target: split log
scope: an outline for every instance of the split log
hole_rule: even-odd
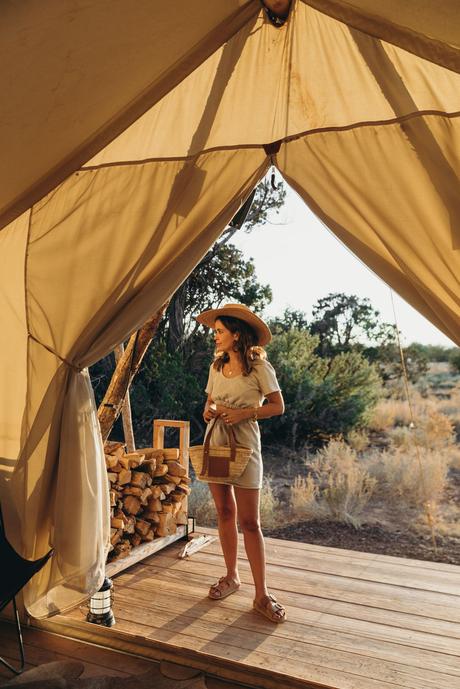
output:
[[[106,453],[105,457],[106,469],[110,469],[115,466],[118,462],[118,457],[117,457],[113,455],[107,455]]]
[[[152,493],[151,489],[147,486],[142,492],[141,496],[140,497],[141,503],[144,507],[145,506],[147,505]]]
[[[148,475],[152,477],[153,476],[157,466],[157,460],[154,458],[150,458],[144,460],[137,470],[140,471],[147,473]]]
[[[186,475],[186,469],[181,463],[174,460],[166,460],[168,467],[168,473],[172,476],[178,477],[182,477]]]
[[[145,459],[155,459],[160,461],[158,462],[162,462],[164,458],[164,452],[162,448],[154,448],[151,447],[147,448],[142,448],[137,451],[145,455]]]
[[[126,469],[137,469],[141,463],[144,459],[144,455],[135,453],[131,453],[119,458],[119,463]]]
[[[162,500],[166,497],[162,490],[161,485],[162,484],[156,484],[152,486],[150,490],[151,490],[152,497]]]
[[[142,519],[136,519],[136,523],[135,528],[136,532],[140,534],[143,538],[151,528],[151,527],[150,523]]]
[[[132,486],[140,487],[143,491],[147,484],[148,474],[138,471],[131,471],[131,479],[130,481]]]
[[[148,510],[152,512],[160,512],[162,509],[162,501],[156,498],[150,498],[148,501]]]
[[[132,476],[132,472],[131,471],[126,469],[122,469],[119,474],[118,479],[118,481],[119,485],[123,485],[129,483],[130,483]]]
[[[149,511],[148,512],[144,512],[142,516],[147,521],[157,524],[160,522],[159,516],[159,512]]]
[[[141,502],[139,498],[131,495],[126,495],[128,496],[123,497],[123,507],[125,511],[129,514],[135,515],[140,511],[141,507]],[[161,505],[160,508],[161,510]]]
[[[169,473],[168,472],[165,476],[165,479],[169,480],[167,481],[176,485],[180,483],[181,481],[181,477],[179,476],[174,476]]]
[[[141,498],[143,492],[142,488],[130,485],[128,485],[123,491],[123,495],[133,495],[137,497]]]
[[[166,464],[160,464],[156,469],[154,473],[154,477],[163,477],[168,471],[168,465]]]
[[[163,448],[163,453],[165,461],[166,460],[172,460],[177,461],[179,458],[179,449],[177,448]]]
[[[131,545],[134,547],[140,545],[142,541],[142,539],[141,535],[136,532],[130,537],[130,539]]]
[[[173,492],[169,494],[168,498],[173,500],[175,502],[182,502],[185,498],[186,497],[185,493],[184,493],[173,491]]]
[[[124,443],[116,441],[105,441],[104,445],[104,449],[107,454],[117,456],[119,452],[122,455],[124,452]]]
[[[176,516],[176,524],[179,525],[187,525],[188,521],[188,518],[186,513],[182,511],[180,511]]]

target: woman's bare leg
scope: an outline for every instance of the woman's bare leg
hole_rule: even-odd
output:
[[[227,569],[226,581],[240,583],[240,580],[238,572],[237,557],[238,535],[236,519],[236,504],[232,485],[209,483],[209,487],[215,503],[218,520],[218,530],[223,554]]]
[[[255,585],[255,600],[265,605],[267,602],[269,593],[267,589],[266,578],[265,545],[260,523],[260,490],[256,489],[247,489],[234,486],[237,507],[238,519],[241,528],[243,532],[245,547]],[[274,615],[280,619],[284,616],[284,612],[280,611],[274,611]]]
[[[235,486],[235,494],[237,507],[238,519],[243,534],[245,547],[255,585],[256,599],[261,598],[268,593],[266,585],[265,558],[265,546],[260,524],[260,490],[256,489],[248,489]]]

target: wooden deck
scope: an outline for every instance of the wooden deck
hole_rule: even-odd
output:
[[[148,673],[154,688],[157,684],[165,687],[164,678],[177,679],[187,679],[202,676],[202,689],[241,689],[241,685],[205,675],[198,670],[170,662],[159,662],[71,639],[52,633],[32,628],[23,628],[24,643],[26,660],[25,671],[44,664],[56,661],[81,661],[84,666],[83,678],[102,676],[132,677]],[[18,665],[19,655],[15,638],[14,626],[0,619],[0,654],[14,666]],[[5,681],[12,679],[14,675],[0,664],[0,685]],[[171,688],[177,684],[171,681]]]
[[[321,686],[333,689],[460,689],[460,568],[450,565],[369,554],[267,538],[267,569],[271,589],[287,607],[288,621],[277,627],[252,612],[252,588],[249,567],[241,543],[240,564],[243,586],[239,592],[220,602],[214,602],[206,598],[208,586],[223,573],[223,560],[218,540],[184,561],[176,558],[182,543],[177,542],[114,578],[116,627],[107,629],[86,623],[81,609],[35,624],[39,627],[157,660],[166,659],[204,670],[225,679],[269,689],[284,689]]]

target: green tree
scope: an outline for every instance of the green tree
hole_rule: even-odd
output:
[[[319,337],[311,335],[308,331],[293,329],[276,334],[268,348],[269,358],[276,370],[286,403],[285,415],[273,419],[263,427],[265,440],[287,444],[294,449],[306,444],[317,445],[338,434],[345,434],[354,428],[364,425],[371,410],[381,394],[381,384],[376,368],[358,352],[346,352],[330,357],[320,357],[318,353]]]
[[[360,298],[355,295],[349,295],[342,293],[331,293],[325,297],[318,300],[312,310],[312,320],[310,326],[310,332],[319,337],[318,353],[322,356],[329,356],[354,350],[365,352],[367,348],[374,346],[382,346],[394,341],[395,337],[394,328],[391,324],[381,322],[379,312],[373,308],[368,298]]]
[[[450,350],[449,357],[449,362],[450,366],[454,373],[460,373],[460,348],[453,348]]]

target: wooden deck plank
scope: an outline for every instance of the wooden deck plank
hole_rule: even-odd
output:
[[[151,630],[143,624],[130,621],[123,621],[123,628],[111,629],[99,627],[95,630],[90,630],[91,638],[98,638],[99,643],[119,644],[124,648],[128,648],[134,643],[137,653],[145,654],[149,657],[162,657],[165,652],[174,652],[182,663],[197,664],[205,670],[222,673],[225,678],[225,670],[235,679],[239,678],[255,687],[265,687],[269,689],[320,689],[336,689],[337,671],[324,666],[322,658],[318,664],[305,663],[302,654],[302,650],[298,650],[295,665],[296,672],[300,668],[302,677],[294,673],[294,659],[284,656],[273,660],[271,655],[254,650],[250,654],[250,662],[242,656],[248,652],[243,648],[234,648],[218,641],[201,640],[170,630],[164,630],[162,639],[158,639],[156,634],[149,635]],[[355,672],[341,671],[340,676],[340,689],[394,689],[403,685],[368,677],[361,676]],[[39,621],[38,625],[46,627],[52,624],[54,628],[82,634],[83,639],[88,632],[88,625],[66,615],[56,620]]]
[[[453,622],[460,622],[460,607],[452,605],[456,598],[452,595],[360,580],[351,578],[305,571],[292,568],[288,571],[283,565],[267,564],[267,577],[270,585],[278,590],[284,590],[359,603],[401,612],[408,612],[412,614],[420,614],[421,609],[428,616]],[[194,572],[215,577],[221,576],[223,568],[222,557],[201,551],[193,555],[193,565],[189,559],[180,560],[171,553],[162,552],[156,555],[154,560],[147,559],[146,563],[185,573]],[[249,565],[246,560],[240,560],[239,566],[242,579],[246,584],[252,582]]]
[[[152,619],[150,624],[144,607],[132,603],[127,605],[117,604],[116,612],[119,620],[118,631],[139,635],[144,634],[147,639],[164,642],[171,646],[197,651],[236,661],[247,666],[269,667],[281,674],[292,674],[295,678],[322,683],[336,681],[338,676],[347,675],[351,687],[367,686],[370,678],[382,683],[392,683],[405,689],[452,689],[455,683],[460,687],[460,680],[444,672],[432,671],[398,663],[368,657],[358,653],[346,652],[333,648],[321,647],[303,642],[287,641],[274,634],[259,633],[241,634],[241,628],[213,626],[208,620],[204,623],[179,617],[158,614],[155,627]]]
[[[389,555],[385,555],[341,548],[281,539],[267,537],[264,539],[267,546],[276,545],[274,546],[322,554],[325,556],[331,555],[335,557],[348,559],[355,557],[364,560],[373,560],[383,558],[389,564],[395,564],[404,568],[411,568],[419,570],[431,570],[456,574],[458,570],[458,566],[453,564],[393,556]],[[196,531],[197,534],[205,534],[218,535],[217,529],[200,527]]]
[[[26,659],[31,667],[54,660],[72,659],[82,661],[85,665],[84,676],[96,674],[110,674],[125,675],[140,674],[147,671],[152,665],[151,661],[141,658],[115,652],[88,644],[83,644],[78,641],[28,627],[24,627],[23,632]],[[0,647],[9,653],[11,657],[17,658],[17,646],[11,625],[0,623]]]
[[[267,560],[269,564],[283,563],[286,567],[300,568],[304,571],[332,574],[336,576],[342,576],[395,585],[456,595],[460,595],[460,568],[453,566],[453,571],[440,571],[409,567],[402,567],[397,563],[382,561],[376,556],[364,560],[356,556],[347,558],[339,557],[334,554],[327,554],[286,547],[283,541],[281,545],[268,545],[266,550]],[[205,552],[220,556],[221,550],[219,542],[215,541],[206,546]],[[240,559],[245,559],[244,548],[240,546],[238,553]]]
[[[304,626],[304,633],[309,635],[317,629],[341,633],[353,637],[358,636],[381,642],[394,642],[410,648],[437,652],[455,658],[454,668],[457,668],[460,655],[460,639],[443,636],[439,636],[434,633],[416,632],[398,627],[392,627],[376,622],[362,621],[324,612],[317,613],[294,605],[289,605],[289,621],[295,624]],[[170,610],[173,603],[174,610],[180,614],[186,614],[190,607],[189,603],[193,602],[191,615],[197,617],[205,615],[208,620],[222,617],[222,607],[225,611],[225,621],[234,624],[237,616],[251,609],[252,603],[251,595],[242,588],[237,595],[219,602],[218,606],[205,595],[208,588],[188,582],[187,589],[187,597],[183,596],[183,582],[169,580],[165,591],[164,582],[160,577],[152,577],[141,582],[132,583],[128,577],[116,582],[117,596],[139,598],[138,593],[144,599],[149,599],[149,607],[155,610]],[[276,632],[283,636],[285,626],[281,626]],[[253,622],[250,628],[261,627]],[[256,623],[259,617],[253,616]]]
[[[272,587],[274,591],[283,597],[283,601],[287,606],[298,609],[300,614],[313,615],[320,620],[326,615],[333,615],[338,618],[342,618],[353,624],[363,621],[383,625],[396,630],[400,629],[417,632],[424,632],[433,637],[433,618],[418,614],[400,613],[390,610],[368,606],[361,603],[350,603],[335,599],[283,590],[278,592]],[[158,591],[161,587],[166,576],[169,582],[183,590],[183,573],[166,568],[155,566],[144,564],[134,571],[124,573],[123,584],[148,588],[150,580],[156,582]],[[215,575],[210,576],[191,572],[187,572],[187,591],[192,590],[206,594],[210,583],[215,580]],[[436,619],[436,636],[457,640],[460,639],[460,625],[457,623]],[[247,586],[242,586],[241,593],[254,590],[250,583],[246,580]]]
[[[287,642],[319,647],[324,650],[347,652],[403,665],[416,666],[416,672],[423,670],[460,676],[458,653],[445,653],[430,651],[413,646],[409,650],[405,645],[392,641],[374,640],[364,635],[348,632],[316,627],[292,620],[290,615],[289,623],[281,626],[266,640],[270,644],[274,638],[283,640],[278,649],[282,655]],[[222,613],[213,602],[208,603],[199,599],[195,603],[187,596],[186,607],[178,598],[174,599],[168,591],[167,599],[170,607],[155,605],[156,616],[152,616],[149,611],[144,618],[142,607],[145,598],[142,593],[138,598],[132,589],[119,589],[117,596],[117,609],[122,611],[123,619],[128,621],[130,606],[141,608],[138,619],[143,619],[145,624],[154,629],[163,629],[171,618],[180,623],[178,629],[187,629],[187,634],[203,638],[203,625],[215,635],[224,636],[226,643],[238,646],[240,635],[258,638],[265,648],[266,644],[263,637],[267,635],[266,625],[263,619],[254,615],[248,606],[238,609],[225,608],[225,621],[222,621]],[[277,649],[270,649],[270,653],[276,653]],[[406,662],[410,656],[410,663]]]
[[[460,689],[460,601],[459,568],[417,567],[399,558],[350,552],[346,556],[336,549],[302,548],[303,544],[269,539],[267,545],[267,571],[270,588],[288,608],[288,620],[284,625],[274,626],[252,612],[253,581],[244,552],[240,547],[240,573],[243,585],[237,594],[218,602],[207,599],[208,586],[225,571],[220,546],[214,542],[184,561],[177,557],[180,546],[175,544],[116,576],[114,580],[116,627],[107,629],[87,624],[79,610],[39,623],[41,627],[110,645],[151,658],[170,658],[174,652],[181,662],[212,671],[223,679],[242,679],[254,686],[270,689],[297,689],[311,687],[326,687],[330,689]]]

